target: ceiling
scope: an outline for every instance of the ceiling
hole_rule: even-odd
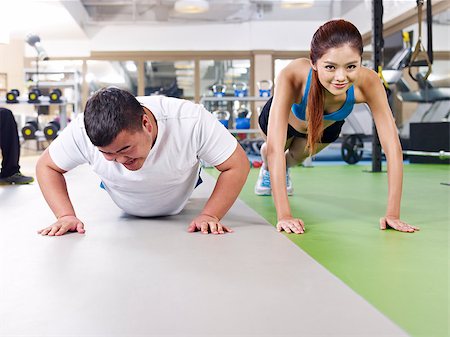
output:
[[[30,32],[36,32],[47,42],[51,40],[76,40],[80,41],[91,38],[105,26],[131,25],[184,26],[191,24],[211,24],[257,22],[269,23],[273,21],[296,22],[324,22],[332,18],[342,17],[357,21],[360,17],[357,6],[370,17],[372,0],[315,0],[311,8],[284,8],[282,0],[206,0],[209,4],[209,10],[201,14],[187,14],[177,13],[174,9],[175,0],[22,0],[18,1],[0,0],[0,27],[2,32],[9,31],[12,38],[23,38]],[[391,12],[398,12],[395,7],[408,9],[415,5],[415,0],[384,0],[385,12],[387,18]],[[435,24],[450,25],[449,10],[439,13],[433,13],[433,20]]]
[[[292,20],[301,20],[324,21],[334,17],[343,17],[349,11],[362,3],[362,1],[340,0],[324,0],[308,1],[313,3],[311,7],[307,7],[298,0],[287,8],[285,0],[209,0],[209,9],[206,13],[191,14],[179,13],[174,10],[175,0],[80,0],[88,16],[84,23],[90,25],[105,25],[113,23],[160,23],[164,22],[185,24],[190,22],[195,23],[227,23],[246,22],[254,20],[269,21]]]

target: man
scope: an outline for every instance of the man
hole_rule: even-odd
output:
[[[69,198],[63,174],[81,164],[88,163],[102,180],[102,185],[116,204],[128,214],[146,217],[178,214],[183,209],[193,190],[201,181],[199,175],[201,159],[221,171],[213,192],[199,215],[193,219],[188,228],[189,232],[221,234],[233,231],[219,222],[235,201],[245,182],[249,171],[249,162],[245,153],[236,140],[203,106],[184,100],[160,96],[136,97],[119,88],[105,88],[95,93],[87,102],[84,114],[72,121],[42,155],[37,164],[37,177],[42,193],[57,219],[54,224],[37,232],[43,235],[58,236],[70,231],[84,232],[84,224],[77,217]]]
[[[20,172],[19,160],[20,154],[20,147],[16,121],[10,109],[0,108],[0,146],[2,154],[2,162],[0,174],[0,185],[22,184],[29,184],[33,182],[35,178],[22,175]]]

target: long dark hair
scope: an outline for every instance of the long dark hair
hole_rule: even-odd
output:
[[[84,120],[86,132],[94,146],[106,146],[112,143],[119,133],[124,130],[133,131],[139,131],[142,126],[142,117],[144,113],[143,107],[131,93],[121,89],[113,87],[110,87],[101,89],[95,93],[88,99],[84,112]]]
[[[322,25],[315,33],[311,41],[310,52],[310,61],[315,65],[318,59],[322,57],[329,49],[340,47],[344,45],[348,45],[358,51],[361,56],[363,52],[363,46],[361,34],[353,24],[344,20],[341,19],[329,21]],[[311,155],[315,152],[316,145],[321,139],[323,131],[324,95],[324,89],[319,80],[317,72],[313,68],[311,84],[308,97],[306,114],[308,125],[308,133],[307,146]]]

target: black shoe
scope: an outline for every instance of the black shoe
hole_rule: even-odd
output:
[[[23,175],[19,172],[8,177],[2,178],[0,178],[0,185],[9,185],[20,184],[20,185],[33,183],[35,178]]]

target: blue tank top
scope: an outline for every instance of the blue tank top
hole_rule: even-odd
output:
[[[344,120],[351,112],[355,103],[354,90],[353,84],[347,91],[346,101],[342,107],[338,110],[332,113],[328,114],[324,114],[323,120],[339,121]],[[309,91],[312,74],[312,68],[308,75],[305,91],[302,100],[299,104],[295,103],[293,104],[291,109],[295,116],[301,120],[306,121],[306,111],[307,99]]]

